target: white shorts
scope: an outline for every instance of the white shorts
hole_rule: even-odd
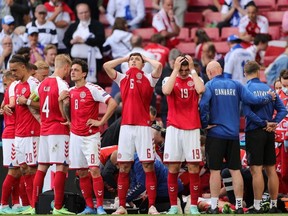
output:
[[[188,162],[201,162],[202,160],[201,148],[200,141],[200,131],[199,129],[189,130],[184,130],[176,128],[172,126],[169,126],[166,131],[165,143],[164,148],[164,162],[182,162],[186,160]]]
[[[10,168],[19,167],[19,165],[16,156],[15,140],[13,139],[2,139],[3,153],[3,166]]]
[[[74,169],[88,168],[91,167],[100,166],[100,151],[101,149],[100,134],[99,132],[95,134],[88,136],[80,136],[76,135],[71,132],[70,134],[70,138],[69,157],[70,163],[69,168]]]
[[[46,136],[40,136],[39,146],[39,150],[38,163],[43,164],[61,164],[68,165],[69,159],[69,135],[50,135]]]
[[[117,161],[120,162],[127,162],[134,161],[134,154],[136,149],[140,161],[143,162],[147,161],[148,162],[154,161],[155,158],[153,145],[152,142],[152,134],[151,127],[145,126],[126,125],[122,125],[120,129],[119,139],[118,146],[118,150]]]
[[[16,159],[17,158],[19,166],[20,165],[25,163],[28,165],[37,165],[38,153],[39,137],[15,137]]]

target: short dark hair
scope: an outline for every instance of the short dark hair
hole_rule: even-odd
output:
[[[254,44],[257,45],[261,42],[264,43],[268,43],[271,39],[271,35],[267,34],[259,33],[261,34],[256,34],[254,38]]]
[[[76,64],[81,66],[82,72],[86,73],[85,79],[87,76],[89,71],[87,62],[81,59],[75,59],[72,61],[72,65]]]
[[[259,69],[260,71],[260,67],[259,64],[255,61],[249,61],[245,64],[244,68],[244,72],[247,74],[251,74],[256,73]]]
[[[182,54],[179,56],[185,59],[181,64],[181,66],[185,66],[189,65],[189,63],[186,57],[186,54]]]
[[[25,65],[26,69],[30,70],[28,69],[30,69],[29,60],[30,60],[29,55],[23,54],[25,55],[16,54],[14,55],[13,55],[9,62],[10,63],[23,63],[21,64]]]
[[[254,1],[251,1],[245,5],[244,8],[244,9],[248,9],[246,8],[252,6],[255,7],[258,11],[258,9]]]
[[[287,79],[288,79],[288,69],[283,69],[280,73],[280,74],[279,78],[282,79],[280,78]]]
[[[133,53],[132,52],[129,56],[129,61],[131,57],[134,56],[139,56],[142,60],[143,64],[145,62],[141,54],[137,52]]]

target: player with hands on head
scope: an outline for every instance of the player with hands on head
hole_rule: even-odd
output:
[[[164,163],[168,163],[168,188],[171,207],[167,214],[178,214],[179,210],[177,206],[177,201],[178,187],[177,180],[182,161],[187,161],[190,183],[191,206],[190,211],[191,214],[199,214],[197,204],[199,193],[200,176],[199,175],[199,164],[202,160],[200,141],[200,130],[201,126],[200,119],[200,115],[198,109],[198,105],[199,97],[205,90],[204,82],[198,75],[194,68],[194,64],[190,55],[182,55],[177,57],[174,66],[174,68],[170,77],[166,77],[163,81],[162,91],[167,96],[168,108],[168,112],[166,136],[166,140],[164,150]]]

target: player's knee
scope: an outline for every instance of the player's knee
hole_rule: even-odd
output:
[[[84,178],[84,177],[88,176],[88,169],[86,170],[87,169],[83,170],[79,170],[77,171],[78,175],[80,178]]]

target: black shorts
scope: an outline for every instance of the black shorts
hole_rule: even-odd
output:
[[[246,132],[245,135],[246,149],[247,159],[248,165],[275,165],[276,161],[275,146],[275,134],[272,132],[268,132],[264,130],[261,128],[262,129],[257,129]]]
[[[212,137],[207,137],[206,140],[205,150],[207,163],[209,169],[214,170],[221,170],[223,166],[222,167],[224,158],[225,160],[228,168],[232,170],[238,170],[241,168],[240,153],[240,145],[239,140],[233,140],[223,139]]]

